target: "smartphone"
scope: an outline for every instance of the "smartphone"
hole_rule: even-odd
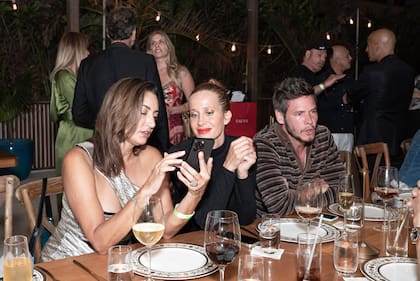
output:
[[[204,155],[204,158],[206,162],[209,158],[214,144],[214,139],[202,138],[194,138],[190,149],[187,158],[186,162],[197,171],[199,172],[200,170],[198,155],[199,151],[203,151]]]
[[[259,239],[252,237],[244,235],[241,235],[241,242],[247,244],[253,244],[260,241],[259,240]]]
[[[326,213],[322,213],[323,215],[323,220],[328,222],[332,222],[338,219],[338,216],[333,214]],[[318,217],[317,217],[318,219],[320,218]]]

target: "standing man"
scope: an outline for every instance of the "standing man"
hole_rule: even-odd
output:
[[[351,75],[347,75],[339,80],[317,97],[317,101],[319,118],[318,123],[329,128],[335,140],[338,150],[353,151],[354,137],[354,113],[352,104],[355,100],[356,92],[357,91],[356,82]],[[328,66],[323,72],[319,74],[321,80],[326,78],[333,74],[340,75],[345,75],[345,72],[351,68],[351,64],[352,58],[347,48],[342,45],[333,45],[331,48],[331,53]]]
[[[161,84],[156,65],[153,56],[137,50],[132,50],[136,37],[136,25],[137,17],[136,13],[133,9],[125,7],[121,7],[115,9],[108,14],[106,20],[107,35],[111,40],[111,45],[105,50],[90,56],[81,62],[78,73],[72,110],[73,117],[75,122],[87,128],[94,128],[96,118],[107,90],[116,82],[122,78],[131,77],[151,81],[155,84],[158,89],[159,107],[159,113],[153,133],[149,139],[148,143],[159,149],[162,153],[169,148],[168,124],[166,111]]]
[[[363,100],[363,118],[358,138],[357,139],[357,144],[364,144],[376,142],[384,142],[388,144],[392,165],[399,168],[404,158],[400,145],[401,141],[408,137],[408,111],[413,91],[414,80],[415,74],[413,69],[394,54],[396,39],[395,35],[390,29],[379,29],[369,34],[366,51],[370,61],[375,63],[374,64],[366,66],[361,74],[360,79]]]
[[[298,193],[302,187],[303,183],[317,178],[321,178],[324,206],[335,202],[337,188],[339,179],[345,172],[344,164],[339,160],[337,149],[329,130],[325,127],[317,124],[318,117],[314,89],[301,78],[287,78],[275,87],[273,97],[273,106],[275,114],[276,122],[259,131],[254,138],[257,154],[257,169],[256,176],[257,188],[256,192],[257,214],[260,216],[266,213],[274,213],[285,215],[293,212]]]
[[[290,77],[298,77],[302,78],[313,87],[316,95],[318,95],[328,88],[332,86],[338,80],[344,77],[344,74],[340,75],[332,74],[325,79],[322,80],[315,75],[324,67],[326,61],[327,55],[327,49],[326,45],[322,42],[320,43],[311,44],[305,51],[303,59],[302,64],[294,68],[290,74]]]

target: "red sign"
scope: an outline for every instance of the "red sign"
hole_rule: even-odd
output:
[[[225,131],[226,135],[237,136],[247,136],[252,138],[256,132],[256,102],[230,102],[230,109],[232,113],[232,118],[229,124],[226,126]]]

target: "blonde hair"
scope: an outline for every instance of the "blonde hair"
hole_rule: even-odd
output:
[[[168,35],[164,31],[160,30],[156,30],[149,34],[146,47],[148,53],[151,54],[152,42],[152,37],[156,35],[160,35],[163,37],[165,45],[167,46],[168,50],[168,56],[166,60],[167,70],[167,72],[169,76],[176,84],[181,90],[182,88],[182,84],[180,74],[179,76],[180,71],[184,69],[185,67],[179,64],[176,55],[174,46]]]
[[[88,37],[84,34],[76,32],[65,32],[59,42],[55,66],[50,75],[50,80],[54,79],[56,73],[61,70],[69,67],[74,63],[76,63],[76,73],[78,69],[80,64],[80,63],[86,56],[88,45]]]

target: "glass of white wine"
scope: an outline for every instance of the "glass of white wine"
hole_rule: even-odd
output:
[[[344,230],[346,227],[346,220],[347,220],[346,216],[347,212],[352,206],[354,202],[354,186],[353,175],[349,174],[345,175],[339,179],[338,190],[338,200],[339,206],[342,212],[343,212],[344,222]]]
[[[16,235],[5,239],[4,241],[3,258],[3,273],[4,281],[13,281],[17,280],[22,281],[32,281],[32,267],[31,256],[29,252],[27,239],[26,236],[20,235]]]
[[[165,227],[164,224],[164,214],[162,205],[161,201],[159,197],[152,196],[148,201],[148,203],[144,206],[142,214],[140,216],[132,227],[133,234],[139,242],[147,247],[148,253],[148,271],[146,280],[150,281],[153,280],[151,274],[151,262],[152,258],[151,254],[152,246],[160,240],[163,235]]]
[[[383,223],[380,227],[376,227],[375,230],[382,231],[384,232],[388,230],[387,215],[387,203],[392,200],[399,195],[399,180],[398,169],[394,167],[386,166],[379,166],[377,174],[377,186],[374,187],[374,190],[377,194],[382,200],[384,205],[384,218]]]

